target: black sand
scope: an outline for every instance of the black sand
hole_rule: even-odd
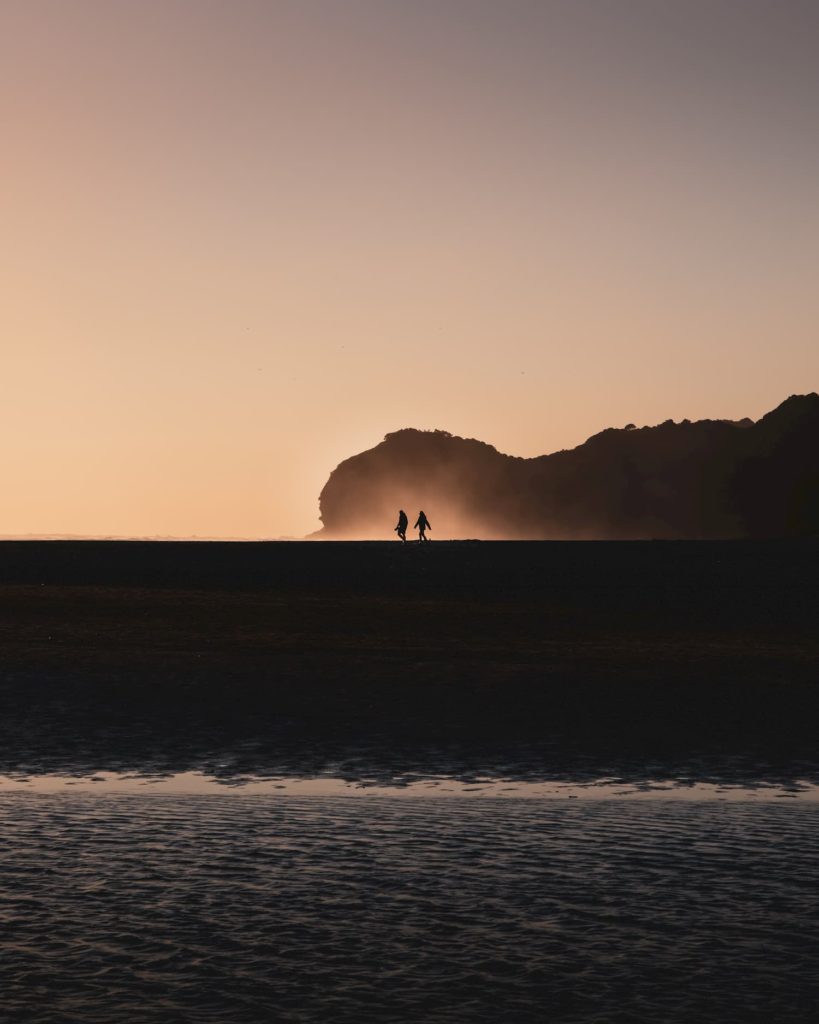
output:
[[[667,773],[816,778],[819,697],[819,544],[806,542],[486,543],[249,543],[7,542],[0,544],[2,771],[80,771],[130,767],[170,772],[200,766],[232,772],[337,770],[391,775],[447,764],[459,771],[585,775],[611,771],[655,777]]]

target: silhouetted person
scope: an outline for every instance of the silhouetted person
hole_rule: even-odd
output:
[[[431,530],[431,526],[423,510],[421,510],[414,528],[419,530],[419,542],[429,541],[424,532],[428,529]]]
[[[406,543],[406,532],[408,525],[408,518],[404,510],[399,510],[398,523],[396,527],[394,528],[402,542]]]

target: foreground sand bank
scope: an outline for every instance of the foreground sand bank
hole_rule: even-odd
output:
[[[30,761],[44,770],[85,757],[98,767],[123,766],[123,757],[162,758],[180,771],[225,751],[302,765],[360,755],[389,760],[401,746],[422,759],[446,748],[475,765],[515,758],[522,747],[561,751],[555,758],[683,759],[695,755],[752,756],[779,763],[813,760],[819,695],[819,545],[784,543],[435,543],[426,547],[377,544],[36,543],[0,543],[0,692],[5,768]]]

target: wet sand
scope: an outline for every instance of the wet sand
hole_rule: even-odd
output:
[[[371,543],[222,544],[54,542],[0,544],[0,751],[0,772],[151,769],[180,772],[227,765],[231,771],[310,774],[341,765],[340,774],[392,775],[428,769],[463,775],[482,771],[591,777],[623,773],[727,775],[759,771],[776,779],[816,774],[816,723],[819,718],[819,545],[812,543],[433,543],[427,546]]]

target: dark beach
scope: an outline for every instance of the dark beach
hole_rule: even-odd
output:
[[[2,771],[217,770],[243,772],[355,772],[389,778],[426,770],[579,777],[609,774],[816,777],[815,729],[819,707],[819,545],[812,542],[650,542],[618,543],[436,542],[428,544],[313,542],[295,543],[4,542],[0,547],[2,629]]]
[[[252,543],[29,542],[0,544],[2,663],[0,762],[2,1013],[23,1024],[169,1022],[236,1024],[358,1022],[632,1024],[811,1023],[819,994],[816,836],[819,772],[816,742],[819,545],[808,543]]]

